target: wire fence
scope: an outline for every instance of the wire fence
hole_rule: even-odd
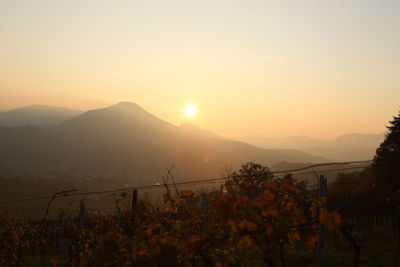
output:
[[[16,213],[38,212],[42,217],[46,204],[54,200],[51,208],[54,212],[57,208],[63,208],[65,213],[78,216],[81,203],[85,203],[87,210],[119,216],[120,212],[131,208],[132,193],[128,197],[116,204],[116,200],[121,194],[136,191],[140,192],[140,198],[162,203],[162,196],[167,186],[172,190],[182,191],[189,188],[201,190],[203,188],[218,190],[230,177],[226,176],[212,178],[187,180],[179,182],[165,182],[169,179],[164,180],[164,184],[148,184],[136,186],[131,186],[107,190],[90,191],[82,192],[71,190],[62,191],[52,196],[30,196],[23,194],[9,192],[9,194],[20,198],[0,201],[0,207],[7,209],[10,205]],[[328,206],[330,194],[342,194],[339,202],[344,207],[355,209],[350,213],[343,210],[343,225],[341,229],[343,233],[353,239],[355,245],[354,250],[360,249],[360,243],[366,247],[366,240],[376,240],[370,237],[384,232],[387,243],[391,246],[396,243],[400,249],[400,213],[398,209],[392,209],[388,212],[363,213],[359,211],[360,200],[353,196],[348,195],[337,188],[327,185]],[[353,161],[349,162],[341,162],[317,164],[295,169],[281,170],[272,172],[275,178],[282,178],[289,174],[297,180],[308,180],[307,190],[313,193],[317,196],[321,196],[320,176],[322,175],[333,181],[336,174],[359,171],[369,166],[372,161]],[[368,178],[356,180],[346,181],[347,186],[367,186],[372,187],[382,184],[389,184],[387,180],[377,180]],[[37,206],[27,208],[24,204],[28,202],[38,202]],[[394,206],[400,203],[400,198],[394,200]],[[320,167],[330,167],[325,169]]]
[[[204,185],[221,184],[228,180],[229,176],[220,177],[205,179],[197,179],[180,182],[161,184],[160,183],[136,186],[120,188],[111,190],[81,192],[74,192],[58,196],[56,197],[71,197],[95,195],[113,194],[117,193],[128,192],[133,190],[137,190],[141,191],[146,190],[152,190],[163,189],[167,186],[177,186],[182,187]],[[295,176],[308,175],[315,175],[317,171],[301,172],[305,170],[326,166],[331,166],[361,164],[368,164],[372,162],[372,160],[366,160],[362,161],[333,162],[322,163],[310,165],[305,167],[292,169],[275,171],[271,172],[275,178],[281,178],[288,174],[291,174]],[[4,200],[0,201],[0,205],[22,202],[46,200],[50,200],[53,196],[40,196],[36,197],[32,197],[10,200]],[[339,172],[364,169],[366,165],[361,166],[356,166],[340,168],[319,170],[318,173],[322,174],[334,172]],[[11,193],[17,195],[19,193]],[[316,185],[309,185],[312,187]]]

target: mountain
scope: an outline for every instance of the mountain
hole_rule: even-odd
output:
[[[181,130],[186,134],[193,135],[197,135],[205,137],[213,138],[218,139],[222,139],[223,137],[213,132],[206,130],[200,128],[193,124],[193,123],[188,122],[180,125]]]
[[[56,107],[40,105],[34,105],[6,111],[0,112],[0,126],[9,127],[16,127],[20,126],[33,125],[43,127],[47,127],[57,125],[66,120],[78,115],[82,113],[83,111],[71,109],[60,107]]]
[[[302,151],[293,149],[270,149],[270,150],[278,153],[283,153],[289,157],[297,159],[303,159],[301,160],[297,160],[291,163],[305,163],[310,164],[308,163],[323,162],[328,162],[332,161],[328,158],[319,156],[316,156],[312,154],[306,153]],[[285,160],[282,162],[286,162]]]
[[[263,149],[242,142],[208,137],[196,134],[191,134],[178,127],[156,117],[136,104],[127,102],[123,102],[106,108],[88,111],[64,122],[58,126],[47,128],[42,128],[31,126],[12,128],[0,128],[0,175],[9,176],[13,175],[36,176],[42,175],[51,176],[73,176],[132,177],[137,184],[147,184],[151,182],[160,182],[160,177],[165,174],[166,168],[174,164],[174,173],[182,179],[220,176],[228,167],[236,168],[248,161],[258,162],[270,166],[282,161],[299,162],[324,162],[325,158],[312,156],[300,151]]]
[[[381,134],[348,134],[342,135],[336,138],[331,144],[331,145],[335,146],[348,147],[355,146],[362,147],[360,146],[369,147],[375,147],[377,148],[383,140],[384,139],[384,135],[383,133]]]
[[[247,137],[240,139],[251,144],[266,148],[280,148],[300,150],[310,154],[317,155],[331,159],[335,161],[367,160],[372,159],[378,146],[384,139],[384,134],[348,134],[342,135],[332,140],[324,140],[312,138],[304,136],[299,136],[280,138]]]
[[[273,148],[296,149],[302,149],[305,147],[325,145],[326,141],[305,136],[291,136],[289,137],[278,138],[266,137],[246,137],[239,139],[252,144],[254,144],[262,147]]]
[[[322,145],[318,146],[313,146],[307,147],[302,150],[308,153],[312,153],[330,158],[337,161],[367,160],[369,160],[373,158],[376,152],[376,150],[384,139],[384,133],[380,134],[348,134],[340,136],[333,140]]]

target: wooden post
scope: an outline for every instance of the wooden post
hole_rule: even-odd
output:
[[[131,211],[131,221],[133,225],[135,224],[135,220],[137,211],[137,191],[135,188],[132,192],[132,196]]]
[[[323,226],[319,220],[319,216],[322,209],[326,208],[326,201],[325,202],[324,202],[319,206],[318,219],[318,236],[317,251],[318,255],[317,260],[317,266],[320,267],[324,266],[325,261],[324,258],[324,241],[325,230]],[[325,201],[327,196],[327,179],[324,175],[320,175],[319,178],[319,198],[325,198]]]
[[[400,250],[400,214],[398,210],[396,212],[396,224],[397,235],[398,247],[399,245],[398,249]]]
[[[121,225],[121,210],[117,204],[115,212],[116,223],[119,225]]]
[[[81,201],[79,211],[79,218],[80,226],[81,228],[85,228],[86,226],[86,209],[83,201]]]
[[[66,245],[65,228],[64,213],[63,213],[59,215],[59,222],[60,232],[58,241],[60,253],[65,256],[67,256]]]

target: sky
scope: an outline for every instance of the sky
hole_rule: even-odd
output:
[[[135,102],[158,117],[178,125],[188,120],[181,111],[186,104],[193,103],[198,107],[198,115],[191,121],[200,127],[212,130],[227,137],[268,136],[278,137],[300,135],[322,138],[332,138],[345,133],[382,133],[392,116],[397,115],[400,108],[400,4],[399,0],[298,0],[260,1],[214,0],[106,1],[0,0],[0,109],[5,110],[32,104],[62,106],[87,110],[111,105],[121,101]]]

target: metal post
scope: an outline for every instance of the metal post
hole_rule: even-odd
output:
[[[327,179],[324,175],[320,175],[319,178],[319,198],[324,200],[325,201],[321,203],[319,207],[318,218],[318,236],[317,251],[318,255],[317,262],[317,266],[320,267],[324,266],[325,262],[324,256],[324,248],[325,230],[323,226],[319,220],[319,216],[322,209],[326,208],[327,187]]]
[[[65,229],[64,213],[63,213],[59,215],[59,222],[60,232],[58,241],[59,245],[59,249],[62,255],[67,256],[66,244]]]
[[[83,201],[81,201],[79,211],[79,218],[80,226],[81,228],[85,228],[86,226],[86,209]]]
[[[135,220],[135,219],[137,211],[137,191],[136,189],[132,191],[132,195],[131,212],[131,221],[134,226]]]

